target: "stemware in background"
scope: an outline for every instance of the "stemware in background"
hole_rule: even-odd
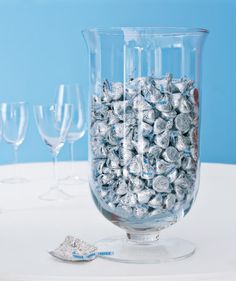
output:
[[[27,103],[23,102],[18,102],[14,103],[0,103],[0,109],[2,128],[2,137],[5,142],[13,146],[14,154],[14,172],[12,177],[1,180],[1,182],[6,183],[22,183],[28,180],[23,178],[17,175],[17,168],[16,164],[18,163],[18,148],[24,141],[28,125],[28,107]]]
[[[71,126],[68,132],[66,139],[70,146],[70,158],[71,164],[70,175],[63,179],[60,179],[66,184],[75,184],[82,181],[77,174],[75,170],[74,159],[74,143],[83,137],[86,131],[87,127],[87,123],[86,112],[84,104],[83,93],[82,95],[81,87],[77,84],[60,84],[58,93],[56,97],[56,103],[60,106],[66,103],[73,105],[73,114]]]
[[[53,160],[53,177],[54,183],[51,187],[49,191],[39,196],[40,199],[49,201],[62,200],[66,200],[72,197],[68,194],[59,186],[56,171],[56,165],[57,157],[66,140],[66,136],[71,125],[73,110],[73,106],[70,104],[64,104],[62,105],[35,105],[34,110],[35,118],[38,130],[41,137],[44,142],[49,148],[52,154]]]

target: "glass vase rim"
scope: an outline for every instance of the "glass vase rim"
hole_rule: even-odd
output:
[[[137,32],[141,34],[147,34],[159,36],[181,36],[202,35],[207,35],[209,32],[209,30],[205,28],[193,27],[188,27],[180,26],[182,27],[168,26],[139,26],[135,27],[129,26],[126,26],[122,27],[97,27],[87,28],[82,30],[82,34],[89,33],[98,33],[104,35],[114,35],[118,36],[122,35],[122,32],[129,35],[136,34]]]

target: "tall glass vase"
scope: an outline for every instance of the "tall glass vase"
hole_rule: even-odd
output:
[[[89,135],[90,187],[94,201],[98,209],[108,220],[126,231],[126,237],[109,237],[97,243],[101,250],[114,250],[114,255],[107,258],[125,262],[152,263],[181,259],[191,255],[196,250],[193,243],[179,239],[174,239],[163,240],[159,237],[160,231],[174,224],[187,214],[196,198],[199,185],[200,162],[199,153],[199,141],[201,92],[200,81],[202,48],[208,31],[204,29],[144,27],[138,28],[126,27],[124,28],[96,29],[84,30],[83,34],[89,50],[90,72],[90,126]]]

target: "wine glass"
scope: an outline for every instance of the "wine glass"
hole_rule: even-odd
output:
[[[0,111],[2,127],[2,136],[5,142],[13,146],[14,154],[14,172],[12,177],[3,180],[0,182],[13,184],[17,183],[21,183],[27,181],[27,180],[17,175],[17,168],[16,164],[18,163],[18,148],[24,141],[28,125],[28,107],[27,103],[23,102],[18,102],[14,103],[1,103],[0,107]]]
[[[66,140],[66,136],[71,125],[73,110],[73,106],[70,104],[65,104],[61,105],[35,105],[34,108],[35,119],[39,133],[43,141],[49,148],[52,154],[53,162],[53,177],[54,183],[51,187],[49,191],[39,196],[40,199],[49,201],[64,200],[70,199],[71,197],[70,195],[63,191],[63,189],[59,186],[56,171],[56,165],[57,157]]]
[[[56,104],[61,105],[68,103],[73,105],[73,112],[72,123],[67,135],[66,139],[70,146],[71,174],[64,179],[62,179],[64,183],[69,184],[75,184],[81,181],[77,174],[75,170],[74,159],[74,143],[84,136],[87,128],[86,115],[83,97],[81,89],[78,84],[62,84],[59,86],[59,90],[56,99]]]

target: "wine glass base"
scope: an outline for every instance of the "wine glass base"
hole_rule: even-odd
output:
[[[66,177],[61,179],[58,181],[64,185],[73,185],[84,184],[88,182],[86,179],[82,179],[78,176],[68,176]]]
[[[99,241],[95,244],[98,248],[99,252],[113,252],[113,255],[102,256],[100,257],[114,261],[128,263],[150,264],[161,263],[176,261],[182,260],[189,257],[193,255],[195,251],[195,245],[188,241],[181,239],[177,238],[165,239],[160,239],[152,243],[142,244],[133,242],[128,239],[124,237],[111,237]]]
[[[20,184],[29,182],[29,180],[25,178],[17,177],[13,178],[9,178],[3,179],[0,181],[0,183],[7,184]]]
[[[61,187],[66,193],[72,197],[79,197],[81,194],[81,185],[83,185],[87,183],[88,182],[84,179],[79,178],[81,177],[75,176],[69,176],[65,178],[59,180],[59,183]]]
[[[73,196],[70,195],[66,193],[62,190],[57,188],[51,188],[49,191],[39,196],[39,199],[45,201],[61,201],[73,199]]]

